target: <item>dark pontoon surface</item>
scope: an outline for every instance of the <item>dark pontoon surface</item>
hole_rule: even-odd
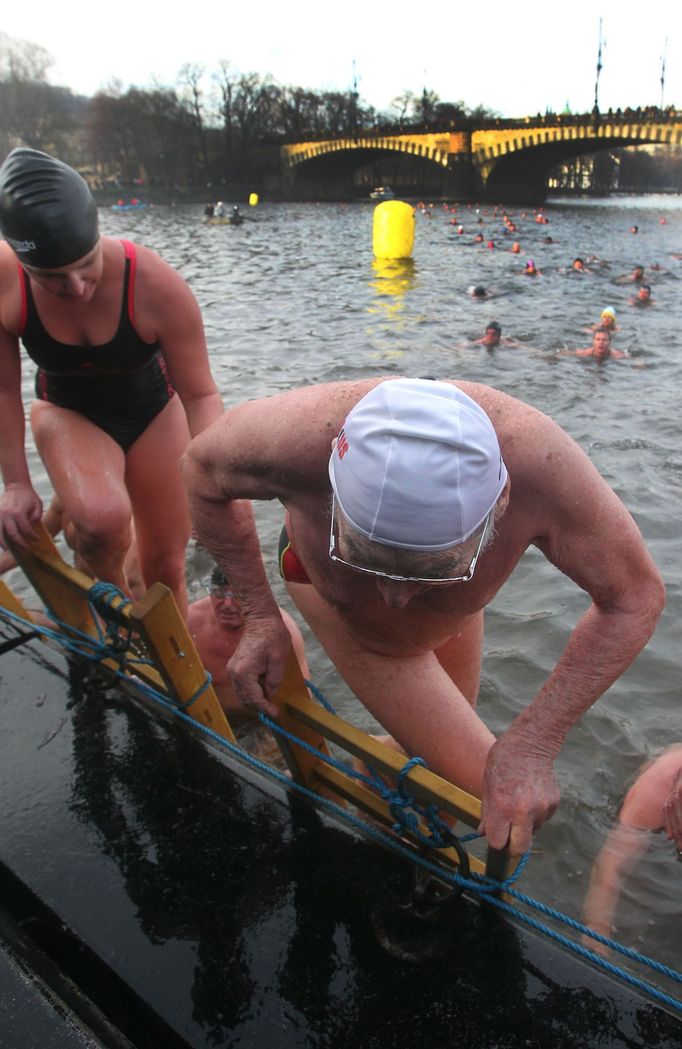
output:
[[[484,1049],[623,1047],[629,1049],[676,1049],[682,1045],[682,1026],[676,1014],[541,936],[501,917],[493,908],[463,897],[419,918],[411,906],[415,867],[207,742],[178,721],[166,718],[34,639],[0,656],[0,1045],[9,1049],[69,1049],[73,1046],[230,1047],[237,1049],[445,1049],[455,1045]],[[0,643],[16,633],[0,625]]]

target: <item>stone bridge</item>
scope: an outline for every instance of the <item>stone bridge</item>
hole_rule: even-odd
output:
[[[455,197],[510,201],[540,201],[545,198],[548,174],[556,166],[580,155],[627,146],[647,145],[678,146],[682,143],[682,111],[647,109],[595,115],[560,115],[518,120],[496,120],[480,126],[436,132],[408,131],[399,133],[363,132],[353,137],[341,137],[288,144],[280,148],[286,195],[297,196],[297,188],[305,183],[326,184],[331,191],[350,186],[354,171],[378,158],[398,154],[419,158],[441,169],[443,193]]]

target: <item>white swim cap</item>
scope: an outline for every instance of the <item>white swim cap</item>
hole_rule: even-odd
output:
[[[462,543],[480,527],[504,489],[508,477],[492,422],[478,404],[454,385],[437,381],[407,378],[383,381],[360,400],[348,414],[329,462],[329,475],[338,506],[351,526],[370,540],[384,545],[420,551],[439,551]]]

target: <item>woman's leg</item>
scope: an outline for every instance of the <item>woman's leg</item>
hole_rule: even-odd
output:
[[[113,584],[128,594],[128,584],[124,569],[124,561],[131,539],[131,507],[124,480],[125,456],[119,445],[101,429],[78,413],[38,400],[32,406],[31,423],[36,445],[61,505],[66,540],[75,553],[78,565],[95,577]]]
[[[187,600],[185,577],[185,555],[191,528],[185,491],[180,469],[180,459],[190,440],[185,413],[180,400],[176,394],[129,449],[127,453],[125,479],[133,510],[138,559],[141,572],[147,587],[158,580],[172,589],[180,611],[186,616]]]

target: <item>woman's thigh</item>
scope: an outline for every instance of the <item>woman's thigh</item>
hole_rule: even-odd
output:
[[[161,556],[186,547],[191,529],[185,489],[181,474],[180,461],[190,439],[185,413],[177,394],[155,418],[128,451],[125,478],[132,505],[138,549],[141,559]]]
[[[55,492],[61,502],[64,517],[78,525],[82,521],[111,514],[117,514],[130,518],[130,504],[125,482],[125,455],[119,445],[101,429],[78,413],[38,400],[32,405],[31,424],[37,449],[44,464]]]

